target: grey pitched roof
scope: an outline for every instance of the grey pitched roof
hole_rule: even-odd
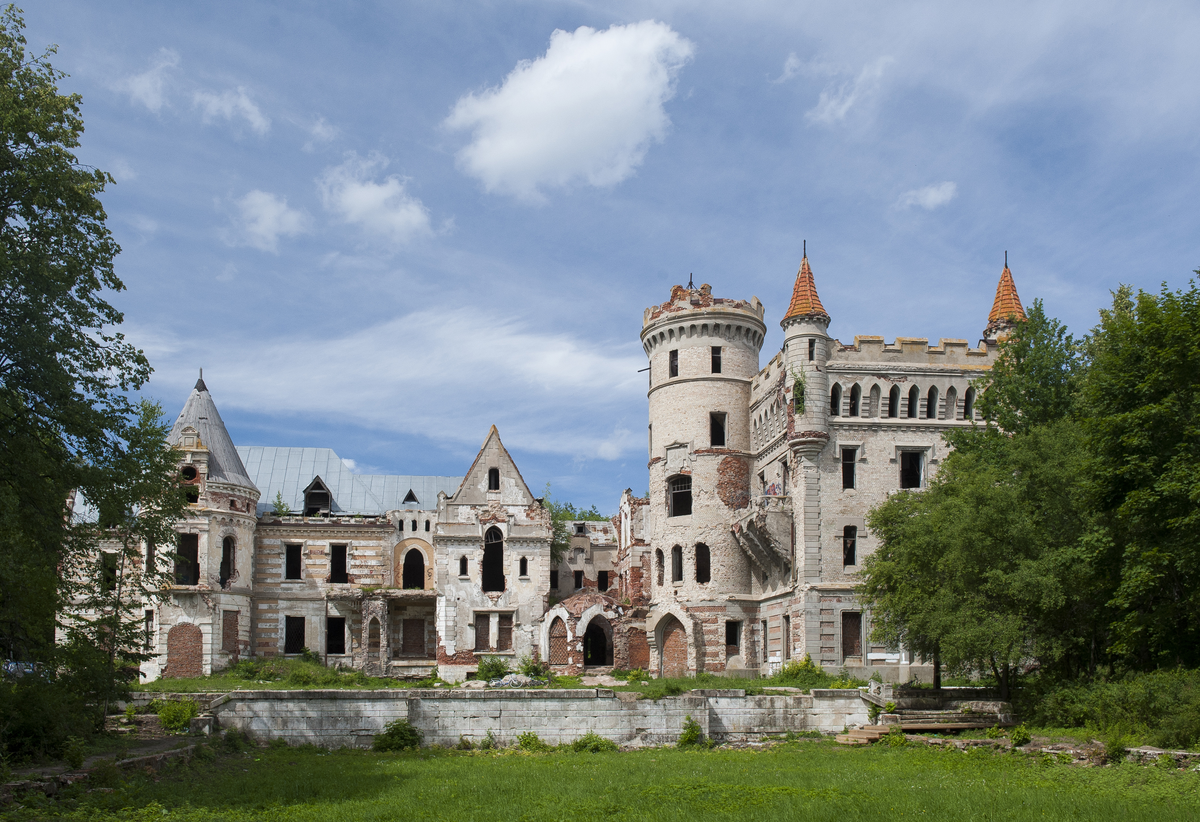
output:
[[[190,425],[197,430],[201,443],[209,450],[208,465],[208,479],[249,488],[256,487],[247,472],[216,408],[214,402],[202,378],[197,381],[168,437],[168,443],[174,446],[180,444],[183,428]]]
[[[258,509],[260,514],[272,509],[276,495],[282,493],[283,499],[294,512],[301,512],[304,507],[304,491],[318,475],[331,493],[333,513],[358,514],[380,514],[394,509],[427,510],[435,508],[440,490],[452,496],[462,482],[462,477],[452,477],[354,474],[349,467],[331,448],[252,446],[238,446],[237,452],[261,494]],[[411,489],[418,502],[403,502]]]

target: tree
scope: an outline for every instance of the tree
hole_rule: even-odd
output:
[[[570,546],[571,535],[567,523],[573,521],[607,521],[611,518],[602,514],[593,506],[588,510],[579,509],[569,502],[559,502],[552,498],[550,483],[547,483],[542,504],[550,511],[552,527],[551,554],[551,567],[557,567],[563,560]]]

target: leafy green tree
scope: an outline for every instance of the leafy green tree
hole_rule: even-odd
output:
[[[547,483],[542,504],[550,511],[552,527],[551,556],[551,564],[554,568],[561,563],[570,546],[571,534],[567,523],[573,521],[607,521],[611,518],[600,513],[594,505],[588,509],[576,508],[571,502],[561,502],[552,498],[550,484]]]

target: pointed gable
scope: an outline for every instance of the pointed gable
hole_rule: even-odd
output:
[[[989,314],[988,321],[984,336],[988,339],[994,339],[1001,332],[1012,327],[1015,323],[1026,320],[1026,315],[1019,297],[1011,271],[1006,264],[1002,272],[997,288],[992,308]]]
[[[828,320],[829,316],[823,307],[818,295],[815,285],[815,280],[806,254],[802,261],[794,286],[791,302],[783,320],[795,317],[823,317]]]
[[[529,505],[534,502],[534,498],[511,457],[502,443],[497,428],[493,424],[480,451],[452,500],[454,504],[485,505],[493,501],[508,505]],[[489,491],[489,473],[496,470],[499,490]]]
[[[258,490],[250,478],[227,431],[204,381],[200,377],[167,437],[168,445],[181,446],[185,430],[190,428],[199,439],[199,444],[208,450],[208,481],[228,484]]]

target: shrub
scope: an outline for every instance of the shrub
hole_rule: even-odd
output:
[[[1103,755],[1105,763],[1118,764],[1124,761],[1128,752],[1128,745],[1130,738],[1123,728],[1119,725],[1115,725],[1106,730],[1103,736],[1104,748]]]
[[[883,707],[883,711],[890,714],[895,712],[897,707],[895,702],[889,700]]]
[[[272,749],[279,750],[286,749],[290,747],[288,740],[282,737],[276,737],[268,742],[268,747]]]
[[[492,656],[482,658],[479,662],[476,677],[478,680],[489,681],[502,678],[509,672],[509,668],[508,661],[504,658]]]
[[[575,740],[571,746],[573,751],[578,752],[600,753],[603,752],[614,752],[618,750],[616,743],[611,740],[601,737],[593,731],[589,731],[584,735]]]
[[[157,712],[162,726],[165,730],[177,732],[184,732],[188,730],[192,719],[199,715],[199,709],[197,703],[190,699],[160,702]]]
[[[1003,738],[1004,734],[1003,732],[997,724],[989,728],[985,732],[985,738],[993,740]]]
[[[462,750],[467,751],[474,750],[475,747],[471,740],[464,736],[460,735],[459,741],[455,747],[458,750]]]
[[[480,750],[494,750],[499,748],[500,744],[494,735],[493,731],[489,729],[479,746]]]
[[[306,647],[301,649],[299,656],[299,659],[305,662],[321,664],[321,656]]]
[[[643,681],[649,681],[651,678],[649,674],[643,669],[639,667],[629,671],[626,677],[626,680],[631,683],[639,683]]]
[[[1032,741],[1032,735],[1023,723],[1011,729],[1010,736],[1013,747],[1021,747],[1028,744]]]
[[[96,787],[107,788],[118,788],[122,782],[122,776],[114,761],[110,759],[102,759],[93,765],[89,777],[89,782]]]
[[[882,707],[873,703],[868,706],[868,717],[871,724],[876,724],[882,712]]]
[[[381,734],[375,736],[372,745],[373,749],[379,751],[393,751],[415,749],[420,748],[422,741],[422,733],[410,723],[407,718],[401,718],[388,723]]]
[[[650,683],[642,693],[642,698],[656,700],[669,696],[673,696],[685,693],[689,690],[689,686],[677,680],[667,679],[657,679],[649,681]]]
[[[677,748],[703,747],[707,745],[702,729],[698,722],[687,714],[682,732],[677,743]]]
[[[216,752],[207,744],[200,744],[194,749],[193,758],[200,762],[210,762],[216,759]]]
[[[828,687],[833,680],[821,667],[812,661],[810,655],[806,654],[802,660],[793,660],[786,664],[773,679],[777,683],[806,690]]]
[[[63,758],[72,770],[77,770],[83,767],[85,759],[84,743],[82,739],[75,736],[67,737],[66,743],[63,749]]]
[[[228,753],[238,753],[246,750],[253,746],[252,742],[246,734],[236,728],[230,728],[224,732],[221,738],[221,745],[223,750]]]
[[[552,746],[541,740],[535,732],[531,731],[527,731],[518,735],[518,747],[522,750],[529,752],[544,752],[552,750]]]
[[[893,725],[888,732],[883,738],[888,747],[903,747],[909,743],[908,739],[900,725]]]
[[[523,675],[531,678],[544,680],[549,678],[550,674],[550,669],[548,664],[542,661],[536,660],[529,656],[523,656],[518,661],[518,671]]]

